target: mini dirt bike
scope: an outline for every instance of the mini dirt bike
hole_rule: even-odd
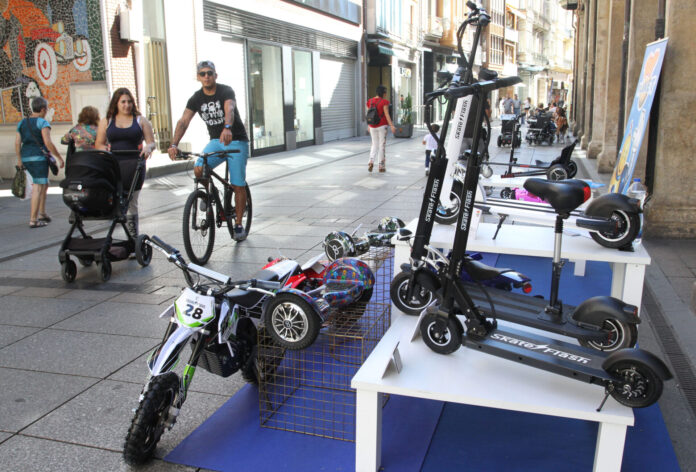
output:
[[[406,226],[401,219],[393,217],[385,217],[380,222],[377,229],[370,232],[366,232],[362,237],[356,238],[355,236],[360,226],[354,230],[351,234],[341,231],[334,231],[328,234],[324,239],[322,243],[327,257],[332,261],[342,257],[356,257],[368,252],[371,247],[383,247],[392,246],[391,241],[397,230]]]
[[[147,361],[150,375],[144,387],[124,445],[124,460],[130,464],[141,464],[151,457],[164,430],[173,428],[185,400],[197,365],[220,377],[228,377],[241,369],[244,379],[255,383],[261,374],[257,361],[257,331],[264,303],[282,288],[297,267],[295,261],[284,261],[256,274],[256,278],[234,282],[227,276],[191,263],[187,264],[179,252],[153,235],[145,244],[165,254],[168,260],[182,270],[188,285],[172,305],[159,316],[170,318],[161,344],[152,352]],[[173,371],[186,344],[191,344],[191,353],[181,378]]]
[[[483,103],[489,92],[521,82],[518,76],[458,86],[451,86],[444,94],[449,101],[445,114],[441,135],[446,135],[454,103],[459,98],[474,94],[479,97],[475,121],[479,126],[475,129],[471,156],[468,160],[462,198],[462,210],[459,215],[448,270],[435,276],[425,267],[423,242],[429,235],[428,220],[432,218],[432,211],[440,196],[437,184],[444,177],[446,162],[441,142],[432,162],[411,255],[411,283],[427,285],[438,292],[438,301],[422,312],[419,328],[425,344],[436,353],[449,354],[463,345],[493,355],[579,380],[605,386],[605,395],[599,410],[610,395],[622,404],[631,407],[648,407],[660,398],[664,381],[672,377],[670,371],[660,359],[647,351],[625,348],[635,344],[637,308],[612,297],[592,297],[573,310],[566,307],[556,298],[562,263],[560,259],[563,222],[589,195],[582,186],[531,178],[525,185],[528,190],[549,202],[557,215],[556,220],[551,300],[546,301],[489,288],[480,296],[473,286],[462,281],[459,276],[465,257],[481,164],[477,146],[484,113]],[[497,318],[510,322],[576,338],[585,347],[514,329],[498,329]],[[466,332],[458,318],[459,314],[465,318]],[[426,119],[427,128],[432,132],[431,123]],[[487,302],[491,309],[482,308]]]
[[[491,267],[479,262],[482,258],[480,253],[472,253],[465,258],[460,276],[462,280],[509,291],[520,288],[524,294],[530,293],[532,289],[531,280],[525,275],[511,269]],[[417,316],[436,298],[436,292],[426,285],[409,284],[411,277],[411,267],[409,263],[401,266],[402,271],[394,277],[390,285],[390,296],[393,303],[399,310],[408,315]],[[449,253],[446,257],[442,252],[430,246],[426,246],[427,254],[424,260],[428,268],[435,274],[446,271],[449,265]],[[399,231],[397,238],[402,241],[410,241],[413,232],[404,228]]]

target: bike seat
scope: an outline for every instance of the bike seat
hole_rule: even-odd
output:
[[[591,197],[591,189],[585,182],[573,179],[560,181],[551,181],[535,178],[530,178],[525,181],[524,188],[534,195],[547,201],[560,216],[567,218],[571,212]]]
[[[266,295],[262,293],[254,291],[250,291],[239,289],[232,289],[226,296],[233,305],[238,304],[246,308],[251,308],[262,300]],[[253,278],[263,281],[279,281],[279,275],[271,270],[260,270],[255,274]]]
[[[484,281],[493,279],[506,272],[509,272],[513,269],[505,268],[498,268],[490,266],[478,261],[468,258],[464,258],[464,268],[469,276],[476,281]]]

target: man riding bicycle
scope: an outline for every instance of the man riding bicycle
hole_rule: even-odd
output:
[[[246,164],[249,152],[248,137],[236,105],[235,93],[231,87],[216,83],[217,75],[213,62],[205,60],[197,64],[197,77],[202,86],[188,101],[182,116],[176,126],[172,143],[167,153],[173,161],[179,152],[177,146],[183,137],[194,115],[198,113],[206,124],[211,139],[204,149],[204,153],[228,150],[239,152],[227,155],[230,183],[234,189],[236,213],[235,217],[234,240],[239,241],[246,239],[247,233],[242,224],[243,213],[246,206]],[[195,163],[194,172],[196,178],[201,179],[203,172],[203,159],[199,158]],[[224,157],[208,157],[208,163],[212,169],[222,163]]]

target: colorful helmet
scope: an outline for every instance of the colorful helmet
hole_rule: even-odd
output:
[[[340,258],[354,256],[356,252],[355,245],[352,237],[348,234],[342,231],[335,231],[328,234],[324,239],[323,244],[327,257],[332,261]]]
[[[397,218],[393,217],[385,217],[381,219],[381,220],[378,226],[378,231],[385,232],[396,232],[400,228],[404,227],[405,225],[403,221]]]

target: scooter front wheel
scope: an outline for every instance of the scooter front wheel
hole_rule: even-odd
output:
[[[180,385],[178,376],[173,371],[152,378],[147,386],[140,404],[135,413],[132,423],[125,440],[123,456],[126,463],[134,465],[144,463],[151,458],[158,442],[166,427],[170,427],[169,411],[179,391]]]
[[[452,189],[450,195],[450,199],[452,203],[448,207],[444,207],[438,204],[437,210],[435,216],[435,221],[440,224],[449,225],[456,223],[461,205],[460,195],[462,190],[462,182],[454,181],[452,185]]]
[[[606,339],[600,342],[594,341],[579,341],[582,346],[606,352],[612,352],[621,349],[634,347],[637,341],[638,335],[636,325],[623,322],[617,319],[606,319],[603,324],[602,328],[607,334]]]
[[[636,359],[632,360],[622,360],[609,365],[605,370],[618,380],[611,391],[611,396],[623,405],[633,408],[642,408],[650,406],[660,398],[663,388],[663,381],[656,372],[644,363]]]
[[[464,330],[456,316],[451,315],[446,317],[433,313],[428,313],[421,319],[420,331],[426,345],[435,352],[441,354],[449,354],[455,352],[462,344]]]
[[[412,296],[408,297],[410,274],[406,272],[401,272],[393,279],[390,288],[390,294],[392,301],[397,309],[408,315],[417,316],[432,302],[434,295],[431,291],[415,282],[415,286],[413,287]]]
[[[596,242],[605,247],[612,248],[620,248],[631,244],[638,234],[640,227],[640,215],[635,213],[630,213],[620,210],[615,210],[611,216],[611,220],[616,222],[617,231],[607,232],[591,232],[590,235]]]

